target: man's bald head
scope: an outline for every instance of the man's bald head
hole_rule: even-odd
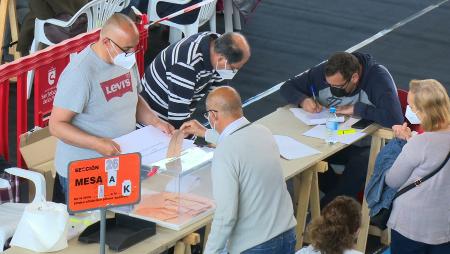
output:
[[[133,21],[127,16],[123,14],[119,13],[115,13],[106,21],[101,30],[100,34],[102,38],[108,38],[113,39],[116,43],[116,40],[119,41],[122,39],[122,41],[127,40],[123,46],[134,46],[138,44],[139,38],[139,33],[137,28]],[[129,45],[133,43],[135,45]]]
[[[210,92],[206,100],[207,108],[212,110],[216,110],[225,116],[230,118],[237,119],[243,116],[242,104],[240,95],[238,93],[234,88],[227,86],[223,86],[217,88]]]
[[[230,32],[224,34],[215,40],[214,49],[215,53],[221,55],[226,58],[228,64],[238,64],[241,66],[247,62],[249,58],[251,53],[250,51],[250,47],[246,39],[242,34],[235,32]]]

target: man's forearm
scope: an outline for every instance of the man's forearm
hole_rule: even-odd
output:
[[[55,123],[50,123],[49,127],[51,134],[61,140],[65,143],[82,148],[90,149],[92,150],[96,150],[96,146],[98,137],[89,134],[76,127],[69,123],[63,122],[59,122]]]
[[[155,113],[149,106],[141,96],[139,94],[136,112],[136,121],[144,125],[155,125],[159,120],[158,116]]]

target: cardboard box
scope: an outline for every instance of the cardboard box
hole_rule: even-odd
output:
[[[46,200],[52,200],[54,180],[56,173],[53,160],[54,160],[57,139],[50,134],[48,127],[45,128],[25,133],[20,136],[20,151],[29,169],[43,174],[46,182]],[[30,203],[34,196],[34,184],[30,181]]]

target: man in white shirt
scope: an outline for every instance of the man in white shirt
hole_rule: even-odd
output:
[[[213,129],[209,131],[197,121],[190,121],[183,124],[180,129],[186,134],[195,135],[204,137],[208,131],[211,141],[217,145],[213,158],[211,171],[213,187],[213,193],[217,206],[206,248],[204,253],[209,254],[220,253],[226,246],[229,253],[242,253],[246,254],[259,253],[270,248],[272,254],[293,254],[295,250],[296,237],[294,228],[296,223],[293,213],[293,205],[285,183],[279,159],[279,151],[271,132],[266,128],[257,124],[251,124],[243,115],[241,99],[238,93],[231,87],[225,86],[214,89],[207,97],[205,115]]]

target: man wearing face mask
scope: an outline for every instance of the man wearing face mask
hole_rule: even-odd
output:
[[[293,205],[287,189],[280,164],[278,147],[270,131],[262,125],[252,124],[243,116],[242,103],[239,94],[231,87],[223,86],[213,90],[207,97],[205,116],[217,134],[216,139],[212,141],[217,145],[212,162],[211,173],[214,199],[217,205],[209,237],[206,245],[205,254],[220,254],[227,244],[228,253],[262,253],[261,250],[268,249],[270,253],[295,254],[295,229],[296,221],[293,215]],[[192,120],[183,124],[180,129],[186,134],[201,136],[205,136],[207,131],[198,121]]]
[[[177,128],[184,122],[189,119],[196,108],[198,102],[213,88],[224,84],[229,80],[231,80],[237,72],[248,60],[250,56],[250,48],[244,36],[238,33],[228,33],[221,35],[210,32],[202,32],[183,39],[179,42],[171,45],[159,53],[152,63],[146,68],[145,75],[142,80],[143,90],[141,94],[156,113],[161,118],[168,121]]]
[[[280,89],[281,95],[290,103],[298,106],[309,112],[319,112],[325,107],[337,107],[337,114],[350,115],[373,121],[385,127],[390,128],[394,125],[403,123],[403,117],[395,83],[391,75],[385,67],[379,64],[370,55],[357,52],[353,53],[339,52],[332,55],[329,60],[318,65],[310,69],[304,73],[285,82]]]
[[[354,53],[339,52],[332,55],[327,61],[312,68],[304,73],[285,82],[280,89],[281,95],[290,103],[298,106],[311,113],[319,112],[325,107],[336,107],[338,114],[353,116],[373,121],[385,127],[390,128],[394,125],[399,125],[403,123],[403,116],[394,80],[386,68],[378,63],[369,55],[356,52]],[[328,159],[331,170],[319,176],[320,190],[326,194],[321,201],[322,207],[339,195],[351,196],[356,198],[359,192],[363,189],[366,175],[370,148],[368,140],[364,140],[342,150]],[[335,173],[343,170],[341,174]]]
[[[136,129],[136,122],[146,125],[152,125],[167,133],[171,133],[174,129],[171,125],[157,117],[139,94],[141,87],[134,54],[134,50],[139,40],[139,33],[134,23],[126,15],[115,13],[102,27],[99,40],[86,48],[72,58],[60,77],[49,124],[51,134],[59,139],[56,150],[55,164],[63,192],[67,192],[67,171],[68,165],[71,161],[102,156],[111,156],[120,154],[120,147],[112,139],[131,132]]]

